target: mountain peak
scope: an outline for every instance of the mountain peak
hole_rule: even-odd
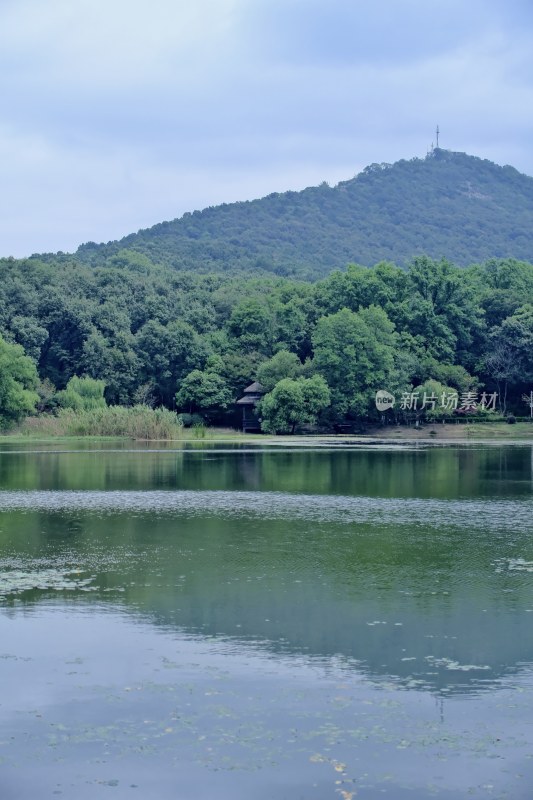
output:
[[[444,257],[462,266],[496,257],[510,257],[533,262],[533,179],[508,166],[501,167],[485,159],[435,147],[424,157],[369,165],[358,175],[333,187],[323,184],[296,192],[275,193],[258,200],[228,204],[186,214],[179,219],[162,223],[107,245],[84,245],[78,251],[78,257],[89,262],[101,262],[101,257],[114,258],[124,249],[141,253],[154,262],[196,271],[257,270],[304,277],[318,277],[354,261],[367,266],[386,259],[402,265],[421,253],[437,258]]]

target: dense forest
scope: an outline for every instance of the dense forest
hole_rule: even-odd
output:
[[[369,268],[355,263],[314,283],[278,276],[254,277],[243,274],[196,274],[154,265],[140,253],[131,253],[99,267],[81,263],[76,258],[0,260],[0,408],[4,425],[35,409],[45,413],[61,407],[78,407],[80,396],[110,404],[157,406],[203,416],[209,423],[224,424],[236,422],[234,402],[252,380],[259,379],[269,393],[263,401],[264,430],[289,431],[297,424],[319,420],[326,426],[345,419],[379,418],[374,401],[376,389],[385,389],[398,396],[415,391],[430,398],[453,392],[481,397],[483,393],[498,393],[497,411],[529,414],[522,396],[533,387],[533,264],[513,259],[494,259],[464,268],[425,256],[415,257],[406,269],[384,261]],[[438,404],[425,407],[430,416],[452,413]]]
[[[437,259],[445,257],[461,267],[496,257],[533,261],[533,180],[509,166],[501,167],[489,161],[437,148],[425,158],[400,161],[394,164],[373,164],[351,179],[330,188],[326,183],[297,192],[273,194],[259,200],[229,204],[185,214],[182,218],[162,223],[107,245],[88,243],[78,249],[75,259],[91,266],[112,265],[142,254],[152,264],[201,273],[247,271],[257,274],[262,273],[316,280],[351,262],[369,266],[386,259],[404,267],[414,256],[424,254]]]
[[[374,393],[381,389],[398,399],[393,409],[382,409],[390,416],[438,418],[458,414],[528,414],[524,399],[533,383],[533,179],[471,156],[437,149],[424,158],[370,166],[355,178],[333,188],[322,186],[196,212],[106,245],[84,244],[75,254],[35,255],[27,259],[0,258],[0,422],[5,428],[27,414],[50,414],[101,407],[160,408],[157,426],[168,425],[173,411],[214,424],[239,424],[235,402],[249,383],[258,380],[267,392],[258,410],[264,431],[290,431],[307,422],[331,428],[348,420],[379,419]]]

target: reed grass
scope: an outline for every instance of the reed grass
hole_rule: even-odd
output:
[[[183,438],[183,426],[175,413],[163,408],[154,409],[143,405],[137,405],[132,407],[112,406],[81,411],[75,411],[71,409],[62,409],[55,415],[43,415],[26,418],[19,427],[18,433],[32,437],[39,436],[83,436],[126,437],[136,439],[158,440]]]

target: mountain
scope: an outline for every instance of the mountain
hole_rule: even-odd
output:
[[[352,179],[330,188],[326,183],[297,192],[276,193],[257,200],[223,205],[185,214],[179,219],[159,224],[105,245],[90,243],[81,246],[76,253],[77,258],[89,264],[126,261],[139,254],[158,264],[201,272],[246,270],[309,278],[320,277],[352,261],[368,266],[385,259],[404,266],[414,255],[424,253],[434,258],[444,257],[462,266],[496,257],[533,261],[533,179],[508,166],[501,167],[489,161],[458,152],[436,149],[422,159],[402,160],[394,164],[374,164]]]

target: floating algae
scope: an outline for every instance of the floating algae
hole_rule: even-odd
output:
[[[89,585],[94,581],[94,577],[81,577],[82,573],[76,570],[65,571],[60,569],[48,568],[35,571],[12,570],[0,575],[0,597],[6,597],[21,594],[25,592],[38,589],[43,590],[73,590],[94,591],[97,587]]]

